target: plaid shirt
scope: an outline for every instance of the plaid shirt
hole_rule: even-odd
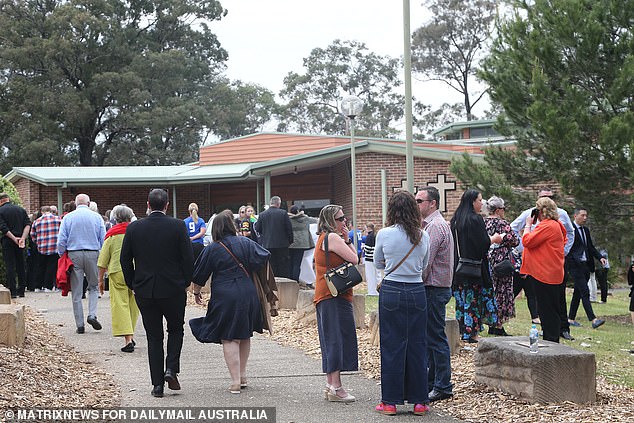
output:
[[[45,213],[33,223],[30,233],[32,239],[36,244],[39,252],[44,255],[51,255],[57,253],[57,242],[59,229],[61,222],[61,218],[51,213]]]
[[[424,230],[430,235],[430,249],[429,264],[425,270],[423,276],[423,281],[425,286],[446,287],[451,287],[454,267],[454,243],[452,233],[449,225],[445,220],[440,212],[436,210],[423,221]]]

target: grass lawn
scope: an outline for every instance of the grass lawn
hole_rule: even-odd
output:
[[[634,388],[634,355],[629,352],[634,346],[634,327],[632,323],[629,310],[629,290],[615,290],[612,296],[608,296],[607,304],[593,303],[593,310],[598,317],[607,320],[604,325],[594,331],[591,326],[581,305],[577,314],[577,320],[583,327],[571,327],[571,333],[575,341],[560,341],[576,349],[594,352],[596,356],[597,368],[597,375],[605,377],[610,383]],[[505,330],[512,335],[527,336],[531,326],[531,322],[525,298],[519,296],[516,300],[516,317],[505,324]],[[378,309],[378,297],[366,297],[366,313]],[[447,306],[447,317],[455,316],[455,303],[452,299]],[[569,304],[573,291],[569,289],[566,296]],[[487,336],[488,327],[483,331],[482,336]],[[356,293],[366,293],[361,288]]]

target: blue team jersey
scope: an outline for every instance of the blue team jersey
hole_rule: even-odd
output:
[[[199,233],[201,228],[206,228],[206,224],[204,220],[199,217],[197,222],[195,224],[191,216],[183,220],[187,228],[189,237],[192,237]],[[191,242],[198,243],[203,243],[203,237],[198,238]]]

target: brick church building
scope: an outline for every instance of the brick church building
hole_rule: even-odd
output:
[[[28,212],[36,211],[43,205],[56,204],[59,209],[79,193],[86,193],[97,203],[101,213],[120,203],[128,204],[140,217],[145,213],[147,196],[150,188],[166,188],[170,195],[170,212],[177,218],[186,218],[188,203],[198,203],[200,216],[206,219],[213,213],[230,207],[235,213],[240,205],[251,204],[260,212],[271,196],[278,194],[287,208],[294,204],[304,207],[309,215],[317,216],[322,206],[331,203],[342,205],[347,214],[351,214],[351,168],[350,137],[339,136],[297,135],[276,133],[258,133],[200,147],[199,162],[180,166],[64,167],[16,167],[5,176],[17,189]],[[436,131],[436,136],[444,139],[437,142],[414,142],[414,187],[436,186],[441,194],[441,210],[451,213],[457,206],[462,193],[454,175],[449,170],[450,162],[466,153],[471,154],[477,161],[481,159],[483,147],[492,143],[508,143],[491,131],[493,121],[474,121],[453,124]],[[374,222],[381,225],[384,217],[382,211],[391,192],[406,186],[405,142],[385,139],[359,138],[355,140],[357,211],[358,223]]]

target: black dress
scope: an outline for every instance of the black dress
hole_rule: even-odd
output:
[[[263,333],[263,318],[255,285],[251,278],[247,276],[232,257],[219,242],[213,242],[204,249],[196,262],[193,281],[203,287],[211,274],[211,299],[208,305],[206,316],[190,320],[189,324],[193,334],[198,341],[205,343],[219,343],[223,340],[230,340],[249,339],[254,332]],[[221,240],[243,265],[249,273],[261,269],[266,263],[270,255],[268,251],[247,237],[229,236]]]

